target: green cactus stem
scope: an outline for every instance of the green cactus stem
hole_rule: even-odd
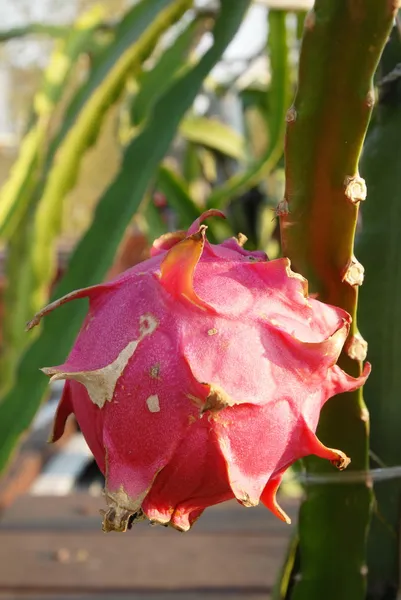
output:
[[[362,208],[362,230],[357,240],[357,250],[366,270],[366,284],[362,287],[358,315],[358,322],[369,347],[369,357],[374,367],[365,392],[366,402],[371,415],[371,435],[372,467],[401,465],[400,427],[401,423],[401,371],[400,366],[401,344],[401,172],[401,74],[399,66],[401,62],[401,42],[399,29],[395,27],[383,55],[378,73],[379,101],[374,124],[369,133],[361,161],[361,170],[367,182],[369,193],[368,200]],[[391,480],[379,481],[374,485],[375,503],[368,541],[368,598],[392,600],[396,598],[400,583],[401,476]]]
[[[314,8],[306,17],[300,60],[298,89],[294,103],[287,114],[286,163],[286,197],[279,207],[283,251],[292,261],[293,268],[309,279],[311,292],[324,302],[341,306],[353,316],[353,323],[345,351],[339,361],[340,366],[353,376],[359,376],[367,348],[356,329],[357,290],[363,279],[363,268],[353,256],[353,246],[359,203],[366,195],[365,183],[358,175],[358,161],[374,101],[372,78],[394,19],[397,2],[385,0],[316,0]],[[346,484],[346,477],[339,473],[333,483],[319,484],[311,483],[306,486],[306,499],[301,508],[299,524],[300,544],[300,569],[292,596],[293,600],[358,600],[365,597],[366,575],[365,561],[367,528],[369,523],[371,503],[371,492],[368,481]],[[349,470],[362,471],[368,467],[368,415],[360,391],[339,396],[328,402],[322,412],[318,434],[323,443],[342,449],[352,460]],[[305,464],[309,473],[333,475],[332,467],[321,461],[308,459]]]

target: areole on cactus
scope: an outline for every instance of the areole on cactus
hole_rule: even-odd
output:
[[[53,379],[67,380],[54,424],[53,441],[61,437],[67,417],[73,412],[101,471],[105,474],[108,510],[104,513],[103,530],[125,531],[133,519],[143,517],[187,531],[206,507],[234,498],[246,507],[258,504],[260,500],[277,516],[288,523],[289,519],[276,502],[276,493],[285,470],[297,459],[312,454],[329,460],[342,470],[350,461],[342,451],[324,446],[315,435],[321,407],[331,396],[362,386],[371,369],[367,363],[362,376],[355,379],[335,365],[348,334],[351,318],[345,311],[308,297],[306,279],[291,271],[288,258],[269,261],[263,252],[247,252],[234,237],[216,246],[206,240],[205,218],[224,215],[213,209],[203,214],[188,230],[164,235],[154,243],[151,258],[126,271],[115,280],[74,292],[47,306],[28,324],[32,328],[50,311],[70,300],[89,297],[89,312],[66,363],[42,370]]]

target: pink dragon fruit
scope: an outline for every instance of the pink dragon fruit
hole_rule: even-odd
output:
[[[213,210],[204,213],[187,231],[163,235],[154,244],[151,258],[130,269],[113,281],[73,292],[46,307],[30,323],[31,328],[56,307],[77,298],[89,297],[89,312],[66,363],[42,370],[54,380],[66,379],[63,395],[56,415],[53,440],[60,439],[67,417],[73,412],[106,480],[105,494],[108,506],[103,523],[104,530],[125,531],[135,518],[144,518],[187,531],[206,507],[234,498],[247,507],[263,502],[279,519],[290,521],[275,499],[284,471],[297,459],[312,454],[329,460],[342,470],[350,461],[342,451],[326,447],[315,436],[321,406],[333,395],[360,387],[371,369],[366,364],[363,375],[355,380],[335,364],[347,337],[351,318],[346,312],[308,297],[306,279],[291,271],[289,259],[268,260],[263,252],[247,252],[235,238],[214,246],[205,239],[204,218],[223,214]]]

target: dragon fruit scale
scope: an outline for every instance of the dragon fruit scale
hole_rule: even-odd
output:
[[[315,434],[321,407],[331,396],[360,387],[368,376],[370,367],[367,363],[361,377],[354,379],[335,365],[348,334],[351,317],[343,310],[308,297],[306,279],[291,271],[288,258],[269,261],[264,253],[243,250],[241,237],[213,245],[206,241],[204,219],[223,214],[212,209],[203,214],[188,230],[164,235],[154,243],[151,258],[131,268],[112,281],[70,293],[41,310],[28,325],[35,326],[46,313],[72,299],[89,298],[89,312],[66,363],[42,370],[54,380],[67,380],[54,424],[53,441],[61,437],[67,417],[73,412],[106,480],[105,495],[109,509],[104,513],[103,530],[125,531],[135,519],[147,517],[150,521],[188,530],[206,507],[234,498],[247,507],[263,502],[279,519],[290,521],[275,499],[284,471],[297,459],[312,454],[328,460],[342,470],[350,461],[342,451],[323,446]]]

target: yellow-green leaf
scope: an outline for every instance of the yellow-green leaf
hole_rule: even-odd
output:
[[[244,161],[246,157],[245,148],[245,141],[243,137],[231,127],[214,118],[201,117],[195,116],[188,116],[181,122],[179,130],[181,135],[189,141],[210,148],[239,161]]]

